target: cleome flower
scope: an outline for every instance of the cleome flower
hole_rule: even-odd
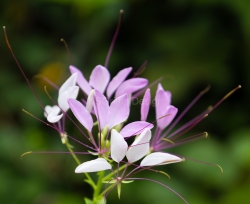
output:
[[[44,115],[50,123],[55,123],[59,121],[61,119],[64,114],[62,112],[60,115],[61,109],[63,112],[67,112],[69,108],[68,102],[66,101],[70,98],[74,98],[75,100],[77,96],[79,91],[79,87],[77,86],[76,85],[77,74],[73,74],[65,81],[59,89],[58,98],[58,105],[50,106],[49,105],[45,106],[45,110]]]

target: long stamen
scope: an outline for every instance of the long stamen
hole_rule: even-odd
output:
[[[218,167],[220,170],[222,175],[224,173],[223,169],[220,165],[211,163],[205,162],[198,160],[186,157],[184,157],[185,159],[193,161],[207,165]]]
[[[30,152],[23,153],[20,157],[21,159],[25,156],[29,154],[71,154],[73,153],[71,152],[63,152],[49,151],[38,151],[40,152],[28,151]],[[80,154],[78,155],[83,154],[87,155],[85,154],[91,154],[88,152],[72,152],[75,154]]]
[[[41,122],[50,127],[51,127],[56,130],[59,134],[61,133],[59,129],[57,127],[45,122],[45,121],[42,120],[33,115],[27,111],[23,109],[21,110],[24,112],[35,119],[36,119],[40,122]],[[87,145],[81,142],[73,137],[72,137],[69,135],[65,133],[67,136],[68,137],[78,143],[90,149],[95,150],[94,148]]]
[[[242,87],[240,86],[242,85],[239,85],[231,91],[222,98],[218,103],[214,105],[208,113],[209,113],[219,106],[220,104],[235,92]]]
[[[193,100],[184,110],[174,121],[168,129],[165,134],[167,135],[175,126],[181,119],[190,109],[201,97],[202,96],[209,91],[210,87],[209,85],[208,87],[207,87],[196,96],[194,100],[193,98]]]
[[[108,67],[109,62],[111,55],[111,54],[113,50],[116,40],[120,30],[122,19],[124,11],[122,10],[120,10],[120,14],[117,27],[111,43],[107,56],[105,61],[105,65],[104,65],[107,69]]]
[[[174,147],[184,144],[195,141],[199,139],[206,138],[208,138],[208,134],[209,133],[206,132],[202,133],[191,136],[188,137],[183,139],[176,142],[174,142],[166,138],[161,139],[164,141],[168,141],[167,142],[172,144],[163,144],[165,145],[160,144],[157,148],[156,146],[156,149],[164,149],[169,148],[167,149]]]
[[[181,128],[180,128],[176,131],[167,137],[169,138],[174,137],[175,139],[180,137],[181,136],[185,133],[187,132],[197,125],[205,118],[209,115],[207,114],[203,116],[198,119],[194,122],[193,123],[189,123],[188,127],[187,125],[185,125]],[[179,133],[178,135],[176,134]]]
[[[62,42],[63,42],[67,51],[68,57],[71,64],[72,64],[72,59],[69,51],[68,46],[66,42],[62,37],[60,40]]]
[[[46,82],[55,89],[58,90],[59,90],[59,88],[56,84],[51,81],[46,77],[40,74],[35,75],[33,78],[40,78]]]
[[[145,180],[153,182],[158,184],[168,189],[178,196],[180,198],[187,204],[189,203],[178,193],[168,186],[167,186],[164,184],[155,180],[150,179],[146,178],[130,178],[128,179],[123,179],[126,180]]]
[[[134,74],[132,78],[133,78],[139,75],[144,72],[145,69],[147,64],[147,59],[141,66]]]
[[[30,83],[19,63],[15,55],[14,54],[14,53],[10,44],[7,36],[6,28],[7,27],[3,26],[4,34],[6,43],[16,63],[18,67],[26,81],[31,90],[39,104],[42,108],[43,110],[45,109],[44,106],[38,96],[33,88]]]

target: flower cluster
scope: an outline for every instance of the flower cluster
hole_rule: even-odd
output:
[[[92,145],[84,145],[91,148],[87,150],[97,158],[90,161],[86,161],[77,166],[75,173],[84,173],[97,172],[105,170],[111,170],[111,175],[105,178],[102,182],[107,182],[111,184],[120,188],[121,183],[128,182],[128,180],[133,180],[131,176],[142,170],[153,170],[152,167],[167,164],[181,162],[183,158],[163,151],[165,147],[164,134],[162,137],[161,133],[172,121],[176,116],[178,109],[171,104],[171,93],[164,90],[159,82],[155,98],[156,117],[156,126],[155,135],[150,143],[152,135],[151,129],[154,129],[155,124],[146,121],[150,106],[151,97],[150,88],[147,87],[148,83],[147,79],[135,77],[136,78],[126,79],[132,70],[131,67],[123,69],[111,80],[109,70],[103,66],[97,65],[92,72],[88,83],[81,71],[73,66],[69,67],[71,75],[59,89],[58,98],[58,105],[50,106],[46,106],[44,114],[48,121],[56,126],[58,131],[65,141],[66,134],[63,125],[67,116],[66,112],[70,109],[75,117],[80,122],[87,132],[86,136]],[[141,120],[137,121],[127,122],[130,112],[131,101],[133,100],[133,95],[143,90],[145,90],[141,105]],[[79,100],[76,99],[80,90],[84,93],[86,97]],[[94,127],[98,128],[98,134],[94,136],[93,131]],[[128,139],[134,137],[132,144],[128,144]],[[135,163],[141,159],[140,165]],[[117,162],[117,170],[113,169]],[[133,169],[128,171],[128,166]],[[114,100],[110,99],[114,94]],[[118,194],[120,197],[120,190],[118,190]]]

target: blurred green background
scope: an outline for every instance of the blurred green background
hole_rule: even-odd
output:
[[[195,96],[210,83],[211,89],[185,116],[179,125],[184,124],[209,106],[213,105],[232,89],[241,84],[243,88],[232,95],[186,136],[206,131],[209,133],[209,138],[183,145],[177,148],[168,149],[170,152],[206,162],[220,164],[224,170],[224,175],[215,167],[192,161],[156,168],[170,173],[171,181],[162,175],[150,172],[144,172],[137,176],[159,180],[175,190],[191,204],[220,203],[218,204],[250,203],[250,128],[249,124],[250,56],[250,1],[246,0],[175,0],[161,1],[139,0],[35,0],[2,0],[0,4],[0,24],[7,27],[8,36],[15,54],[37,93],[44,104],[52,104],[43,90],[44,82],[34,77],[37,73],[44,74],[59,85],[69,76],[68,65],[70,64],[65,47],[60,41],[61,36],[67,41],[74,66],[81,68],[87,78],[95,65],[104,64],[106,55],[116,27],[120,8],[125,11],[120,33],[110,60],[109,69],[113,77],[120,69],[131,66],[137,70],[144,61],[148,60],[147,68],[142,75],[152,82],[162,76],[166,76],[162,83],[164,88],[172,92],[172,103],[182,111]],[[20,154],[29,151],[67,151],[61,143],[57,132],[22,112],[22,107],[43,120],[43,112],[20,72],[5,43],[3,32],[0,32],[1,63],[0,86],[1,93],[0,108],[0,203],[9,204],[76,204],[84,203],[83,197],[90,197],[92,192],[83,181],[83,175],[73,173],[76,166],[70,155],[60,154],[29,155],[20,160]],[[170,191],[154,183],[147,181],[137,181],[131,184],[123,185],[121,199],[117,198],[116,190],[112,191],[108,197],[108,203],[143,203],[148,204],[183,203],[183,201]],[[82,135],[68,122],[69,133],[81,141]],[[75,147],[75,151],[84,151],[82,146],[71,142]],[[137,106],[133,117],[139,120],[139,110]],[[79,156],[82,161],[88,160],[90,156]],[[152,108],[149,120],[154,120],[154,112]],[[56,91],[50,88],[50,92],[56,99]]]

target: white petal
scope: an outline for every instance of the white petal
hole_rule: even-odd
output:
[[[146,128],[135,140],[131,146],[128,150],[126,156],[129,162],[132,163],[140,159],[148,153],[150,148],[149,142],[151,138],[151,132],[150,130]]]
[[[47,118],[47,120],[51,123],[56,123],[57,122],[62,118],[63,114],[58,115],[53,112],[49,114]]]
[[[58,115],[59,114],[61,110],[60,109],[57,105],[51,106],[48,105],[46,106],[45,107],[44,117],[45,115],[46,119],[48,115],[54,111],[54,114]]]
[[[173,155],[166,153],[158,152],[154,152],[156,153],[152,153],[147,156],[142,160],[140,165],[143,166],[148,166],[163,165],[173,163],[181,162],[182,160],[181,158],[174,155]]]
[[[75,169],[75,173],[81,173],[96,172],[105,170],[110,169],[112,168],[110,164],[103,158],[97,158],[97,159],[85,162],[81,164]]]
[[[111,134],[111,158],[118,163],[125,157],[127,150],[128,146],[126,141],[124,139],[122,135],[118,133],[115,129],[112,129]]]
[[[59,95],[58,100],[59,107],[64,111],[66,112],[69,108],[68,101],[66,101],[70,98],[76,99],[77,96],[79,91],[79,87],[77,86],[74,86],[70,87],[65,91],[61,94]]]
[[[68,88],[76,85],[77,77],[77,73],[75,73],[71,75],[62,85],[59,90],[59,96],[65,92]]]

